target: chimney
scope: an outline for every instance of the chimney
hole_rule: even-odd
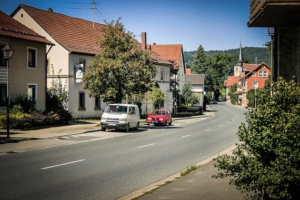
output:
[[[146,49],[147,47],[146,33],[147,32],[142,32],[141,37],[141,39],[142,49]]]
[[[53,9],[52,8],[48,8],[49,13],[50,12],[53,12]]]

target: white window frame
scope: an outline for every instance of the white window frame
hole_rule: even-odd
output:
[[[38,85],[35,83],[28,83],[27,86],[27,95],[28,97],[32,95],[29,94],[29,88],[32,88],[29,86],[34,86],[35,91],[35,95],[34,100],[37,101],[38,91]]]
[[[267,71],[263,71],[263,77],[268,77],[268,72]]]
[[[37,68],[38,66],[37,60],[38,56],[38,52],[37,48],[31,47],[27,47],[27,67],[30,68]],[[30,66],[29,63],[29,52],[30,50],[34,50],[35,52],[35,65],[34,66]]]
[[[259,71],[259,77],[263,77],[263,71]]]
[[[160,80],[163,81],[164,81],[164,71],[166,71],[162,68],[161,67],[160,74]]]

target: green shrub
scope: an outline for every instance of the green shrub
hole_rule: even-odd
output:
[[[280,77],[276,83],[272,83],[272,87],[261,90],[258,95],[258,102],[257,109],[251,109],[246,114],[246,123],[241,124],[237,134],[240,141],[232,156],[227,155],[218,157],[214,166],[223,171],[213,177],[231,177],[230,183],[236,186],[238,190],[245,192],[250,192],[249,198],[256,199],[280,199],[289,200],[300,199],[300,103],[300,89],[295,81],[287,82]]]
[[[18,106],[15,109],[21,110],[19,111],[26,113],[35,112],[37,110],[36,105],[36,101],[30,96],[23,94],[18,94],[14,100],[11,104],[12,107],[13,105],[13,108],[16,104]]]

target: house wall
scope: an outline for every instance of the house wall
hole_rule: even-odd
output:
[[[172,93],[170,90],[170,67],[172,66],[164,65],[155,65],[157,73],[155,79],[159,85],[160,89],[165,93],[166,97],[164,104],[162,108],[164,108],[170,111],[172,111],[173,106],[172,103]],[[144,114],[146,115],[150,113],[154,110],[152,101],[151,101],[149,97],[148,98],[146,93],[145,95],[145,101],[143,105],[142,106],[142,114]],[[164,73],[163,79],[161,79],[161,69],[163,69]]]
[[[0,38],[0,43],[5,44],[9,43],[14,50],[12,57],[9,61],[9,92],[10,100],[13,101],[17,95],[23,94],[28,95],[28,85],[36,85],[36,90],[37,110],[45,110],[46,106],[46,64],[45,60],[46,48],[46,44],[28,41],[26,40]],[[27,66],[27,57],[28,47],[36,49],[37,54],[36,59],[36,68],[32,68]],[[0,76],[4,78],[0,78],[0,84],[7,84],[7,66],[1,66]]]
[[[275,66],[274,69],[275,77],[280,76],[284,78],[288,81],[290,81],[294,75],[296,77],[299,82],[300,80],[300,27],[279,27],[281,28],[277,28],[277,35],[275,41],[275,49],[277,49],[277,55],[275,52],[274,58],[274,62]]]
[[[247,80],[247,91],[252,90],[250,89],[254,89],[253,84],[254,81],[257,81],[258,83],[258,88],[260,89],[264,87],[265,83],[268,79],[268,78],[271,74],[271,72],[269,68],[265,67],[266,68],[262,68],[255,73],[255,76],[252,76],[254,75],[248,77]],[[267,77],[259,77],[259,74],[260,70],[261,72],[266,71],[267,71]]]
[[[95,108],[95,99],[89,97],[85,92],[85,109],[79,109],[79,93],[83,92],[83,86],[80,82],[76,83],[74,76],[74,68],[81,60],[85,60],[85,66],[95,57],[91,55],[83,55],[75,54],[71,53],[62,46],[41,27],[35,21],[35,20],[22,9],[21,9],[15,14],[14,19],[15,19],[33,30],[41,35],[45,36],[49,40],[55,44],[51,49],[48,54],[47,59],[48,59],[47,72],[48,77],[47,80],[47,88],[52,87],[52,80],[57,82],[60,80],[62,84],[66,89],[69,93],[69,109],[72,113],[74,118],[89,118],[100,117],[102,112],[101,110],[106,107],[106,104],[101,101],[101,109]],[[47,47],[47,51],[50,49]]]
[[[180,60],[179,67],[177,74],[177,75],[179,79],[179,84],[180,92],[178,93],[182,94],[182,90],[185,82],[185,77],[184,79],[185,72],[184,68],[185,68],[183,60],[184,60],[183,57],[183,51],[180,56]]]
[[[204,86],[200,85],[193,85],[192,92],[194,92],[197,96],[199,99],[199,103],[203,108],[204,96]]]

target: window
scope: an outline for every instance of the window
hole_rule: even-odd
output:
[[[96,110],[101,109],[100,97],[99,99],[99,97],[95,97],[95,108],[94,109]]]
[[[36,91],[37,85],[33,84],[28,84],[27,90],[27,94],[29,98],[30,97],[34,100],[36,101],[37,99],[37,89]]]
[[[7,85],[5,84],[0,84],[0,98],[1,96],[0,102],[0,106],[6,106],[7,89]]]
[[[252,72],[252,76],[255,76],[257,74],[254,72]]]
[[[0,66],[6,66],[6,62],[4,58],[4,55],[2,49],[3,47],[4,49],[5,45],[0,45]]]
[[[36,68],[37,66],[37,50],[33,48],[28,48],[27,58],[28,62],[28,67],[31,67]]]
[[[163,81],[164,79],[164,70],[165,69],[161,68],[161,74],[160,72],[161,77],[160,75],[160,80]]]
[[[267,71],[263,71],[263,76],[265,77],[269,76],[268,75]]]
[[[263,72],[261,71],[259,71],[259,77],[263,77]]]
[[[85,93],[83,92],[79,92],[79,106],[78,110],[85,110]]]
[[[259,77],[268,77],[268,72],[266,71],[259,71]]]

